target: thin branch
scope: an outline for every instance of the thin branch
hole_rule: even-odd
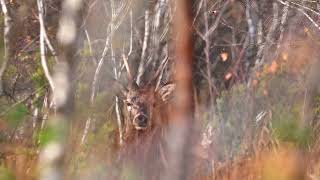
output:
[[[229,3],[230,3],[230,0],[227,0],[222,6],[222,7],[217,17],[216,18],[214,23],[213,26],[212,25],[205,34],[206,37],[210,36],[216,29],[218,26],[221,18],[223,14],[227,8]]]
[[[320,13],[310,8],[294,2],[290,1],[285,2],[281,0],[276,0],[280,3],[284,5],[288,6],[288,2],[296,6],[289,6],[296,9],[308,18],[313,25],[318,29],[320,30],[320,25],[317,23],[316,22],[309,14],[304,11],[304,9],[309,11],[319,16],[320,16]]]
[[[59,61],[58,56],[51,42],[50,41],[46,31],[45,28],[44,24],[41,25],[43,25],[44,33],[44,38],[46,43],[54,58],[57,64]]]
[[[280,34],[278,42],[279,40],[279,42],[277,46],[277,50],[276,55],[278,55],[279,51],[284,35],[284,27],[287,21],[288,17],[289,8],[289,4],[290,3],[286,2],[284,8],[283,6],[283,10],[280,24],[279,30],[280,28]]]
[[[129,66],[127,57],[123,54],[122,57],[123,57],[124,65],[128,74],[130,80],[133,80],[133,77],[130,69]],[[120,77],[120,74],[118,74],[118,77]]]
[[[116,95],[115,100],[115,104],[116,116],[118,125],[119,135],[119,144],[122,145],[123,145],[123,121],[121,117],[121,111],[119,103],[119,99]],[[116,62],[114,53],[112,45],[112,42],[111,45],[111,57],[113,64],[114,77],[117,81],[119,77],[118,76]]]
[[[47,63],[45,52],[45,31],[43,17],[43,12],[44,8],[43,4],[43,0],[37,0],[38,10],[39,14],[40,32],[40,48],[41,64],[43,68],[44,72],[45,75],[49,83],[50,87],[52,91],[53,93],[55,89],[55,86],[51,75],[50,74]]]
[[[259,51],[258,49],[256,64],[257,68],[261,66],[264,63],[265,55],[264,51],[265,52],[269,49],[272,44],[273,37],[279,24],[279,8],[278,4],[274,2],[273,5],[273,18],[272,23],[270,27],[266,37],[266,41],[261,45]]]
[[[93,52],[92,54],[92,45],[89,34],[86,28],[85,31],[86,36],[87,40],[87,44],[88,42],[90,56],[92,56]],[[93,57],[92,59],[94,63],[94,65],[97,65],[97,63],[95,59]]]
[[[133,42],[133,22],[132,9],[130,12],[130,41],[129,50],[127,56],[128,58],[130,56],[132,52]]]
[[[143,43],[141,56],[140,63],[138,68],[138,72],[136,80],[137,84],[140,85],[142,76],[145,70],[145,59],[146,51],[148,43],[149,35],[149,10],[146,10],[145,13],[145,25],[144,38]]]
[[[104,48],[101,56],[98,62],[98,64],[96,68],[91,88],[90,106],[92,107],[95,101],[96,94],[99,75],[101,71],[102,65],[104,64],[105,58],[106,55],[111,45],[110,41],[112,41],[112,38],[114,34],[121,24],[122,23],[125,16],[128,12],[131,5],[131,1],[127,1],[127,3],[121,5],[117,10],[113,10],[113,1],[111,1],[112,6],[112,10],[111,15],[112,15],[110,24],[108,26],[109,32],[106,39]],[[87,119],[84,131],[82,137],[81,141],[81,145],[85,143],[85,140],[89,131],[90,125],[92,122],[92,115],[89,115],[88,119]],[[118,18],[119,22],[116,22]],[[119,19],[119,16],[123,16],[121,17]]]
[[[210,52],[211,42],[208,36],[209,33],[216,29],[218,22],[221,19],[217,17],[217,18],[213,26],[209,29],[209,24],[208,26],[209,21],[208,17],[207,0],[205,0],[204,3],[204,15],[205,33],[206,35],[204,36],[205,46],[204,50],[206,63],[206,74],[208,77],[208,88],[210,99],[210,104],[212,108],[214,104],[214,100],[215,96],[213,92],[212,87],[214,87],[213,79],[211,76],[211,72],[214,67],[211,66],[210,57]],[[226,4],[223,6],[226,7]],[[219,13],[222,14],[222,12]]]
[[[287,1],[285,2],[281,0],[277,0],[278,2],[286,6],[288,5],[287,3],[293,4],[294,5],[298,7],[293,7],[299,9],[301,8],[309,11],[319,16],[320,16],[320,12],[318,12],[306,6],[302,5],[301,4],[290,1]]]
[[[314,19],[310,17],[310,15],[306,13],[303,9],[298,9],[298,11],[299,11],[306,16],[317,29],[320,30],[320,25],[316,23]]]

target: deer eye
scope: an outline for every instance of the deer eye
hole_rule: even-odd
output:
[[[127,106],[131,106],[134,105],[130,102],[126,101],[125,103]]]

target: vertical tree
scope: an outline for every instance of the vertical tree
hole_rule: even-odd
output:
[[[175,1],[176,11],[174,15],[174,33],[175,63],[176,72],[174,76],[176,81],[175,106],[174,113],[173,113],[169,138],[169,154],[169,170],[166,174],[166,179],[172,179],[177,180],[188,179],[190,164],[191,163],[189,154],[190,150],[191,139],[193,136],[194,106],[193,97],[192,69],[193,63],[192,48],[193,50],[192,31],[192,13],[191,9],[192,1],[184,0]]]
[[[0,95],[2,95],[3,91],[3,75],[6,69],[10,56],[11,52],[10,41],[11,32],[12,24],[12,20],[9,9],[8,8],[6,4],[5,0],[1,0],[0,2],[4,18],[4,55],[2,63],[0,69]]]
[[[74,61],[80,21],[79,19],[82,7],[82,0],[64,0],[62,6],[62,13],[60,19],[59,27],[57,36],[60,48],[59,57],[59,61],[56,66],[53,78],[53,99],[56,111],[55,115],[49,117],[48,129],[54,133],[53,137],[49,141],[45,143],[40,155],[40,179],[50,179],[55,180],[64,179],[65,173],[64,159],[65,157],[67,147],[66,142],[68,135],[68,128],[73,108],[74,95],[72,82]]]

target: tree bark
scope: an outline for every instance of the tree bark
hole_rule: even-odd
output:
[[[191,161],[190,150],[190,146],[193,137],[194,111],[193,93],[192,72],[193,59],[192,52],[193,48],[192,33],[192,15],[191,11],[192,1],[184,0],[177,0],[175,3],[176,11],[174,17],[174,27],[175,65],[176,71],[175,75],[176,86],[174,110],[172,115],[168,139],[167,139],[169,147],[169,167],[163,179],[182,180],[188,178],[191,171],[190,167]]]
[[[65,179],[66,174],[65,170],[67,169],[65,166],[64,159],[66,155],[68,131],[71,116],[73,111],[74,103],[74,97],[73,88],[71,83],[73,74],[74,58],[76,50],[76,44],[80,23],[80,17],[82,5],[83,4],[82,0],[63,0],[62,9],[57,37],[60,48],[59,61],[55,68],[55,72],[53,76],[53,84],[54,86],[53,99],[56,111],[56,115],[49,117],[47,130],[51,130],[55,133],[48,142],[43,142],[45,143],[40,153],[39,163],[40,179],[47,180],[56,180]]]
[[[2,10],[4,17],[4,55],[2,63],[0,69],[0,97],[3,93],[3,76],[5,71],[7,67],[7,65],[11,55],[10,40],[12,25],[12,19],[10,15],[10,13],[6,4],[5,0],[0,0]]]

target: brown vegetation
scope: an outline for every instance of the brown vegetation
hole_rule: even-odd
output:
[[[200,0],[193,2],[178,0],[135,0],[55,0],[1,0],[0,37],[0,86],[0,179],[46,179],[50,176],[54,179],[213,179],[259,179],[264,180],[319,179],[320,175],[320,130],[320,96],[319,49],[320,5],[319,1],[295,0]],[[129,84],[125,89],[121,84]]]

